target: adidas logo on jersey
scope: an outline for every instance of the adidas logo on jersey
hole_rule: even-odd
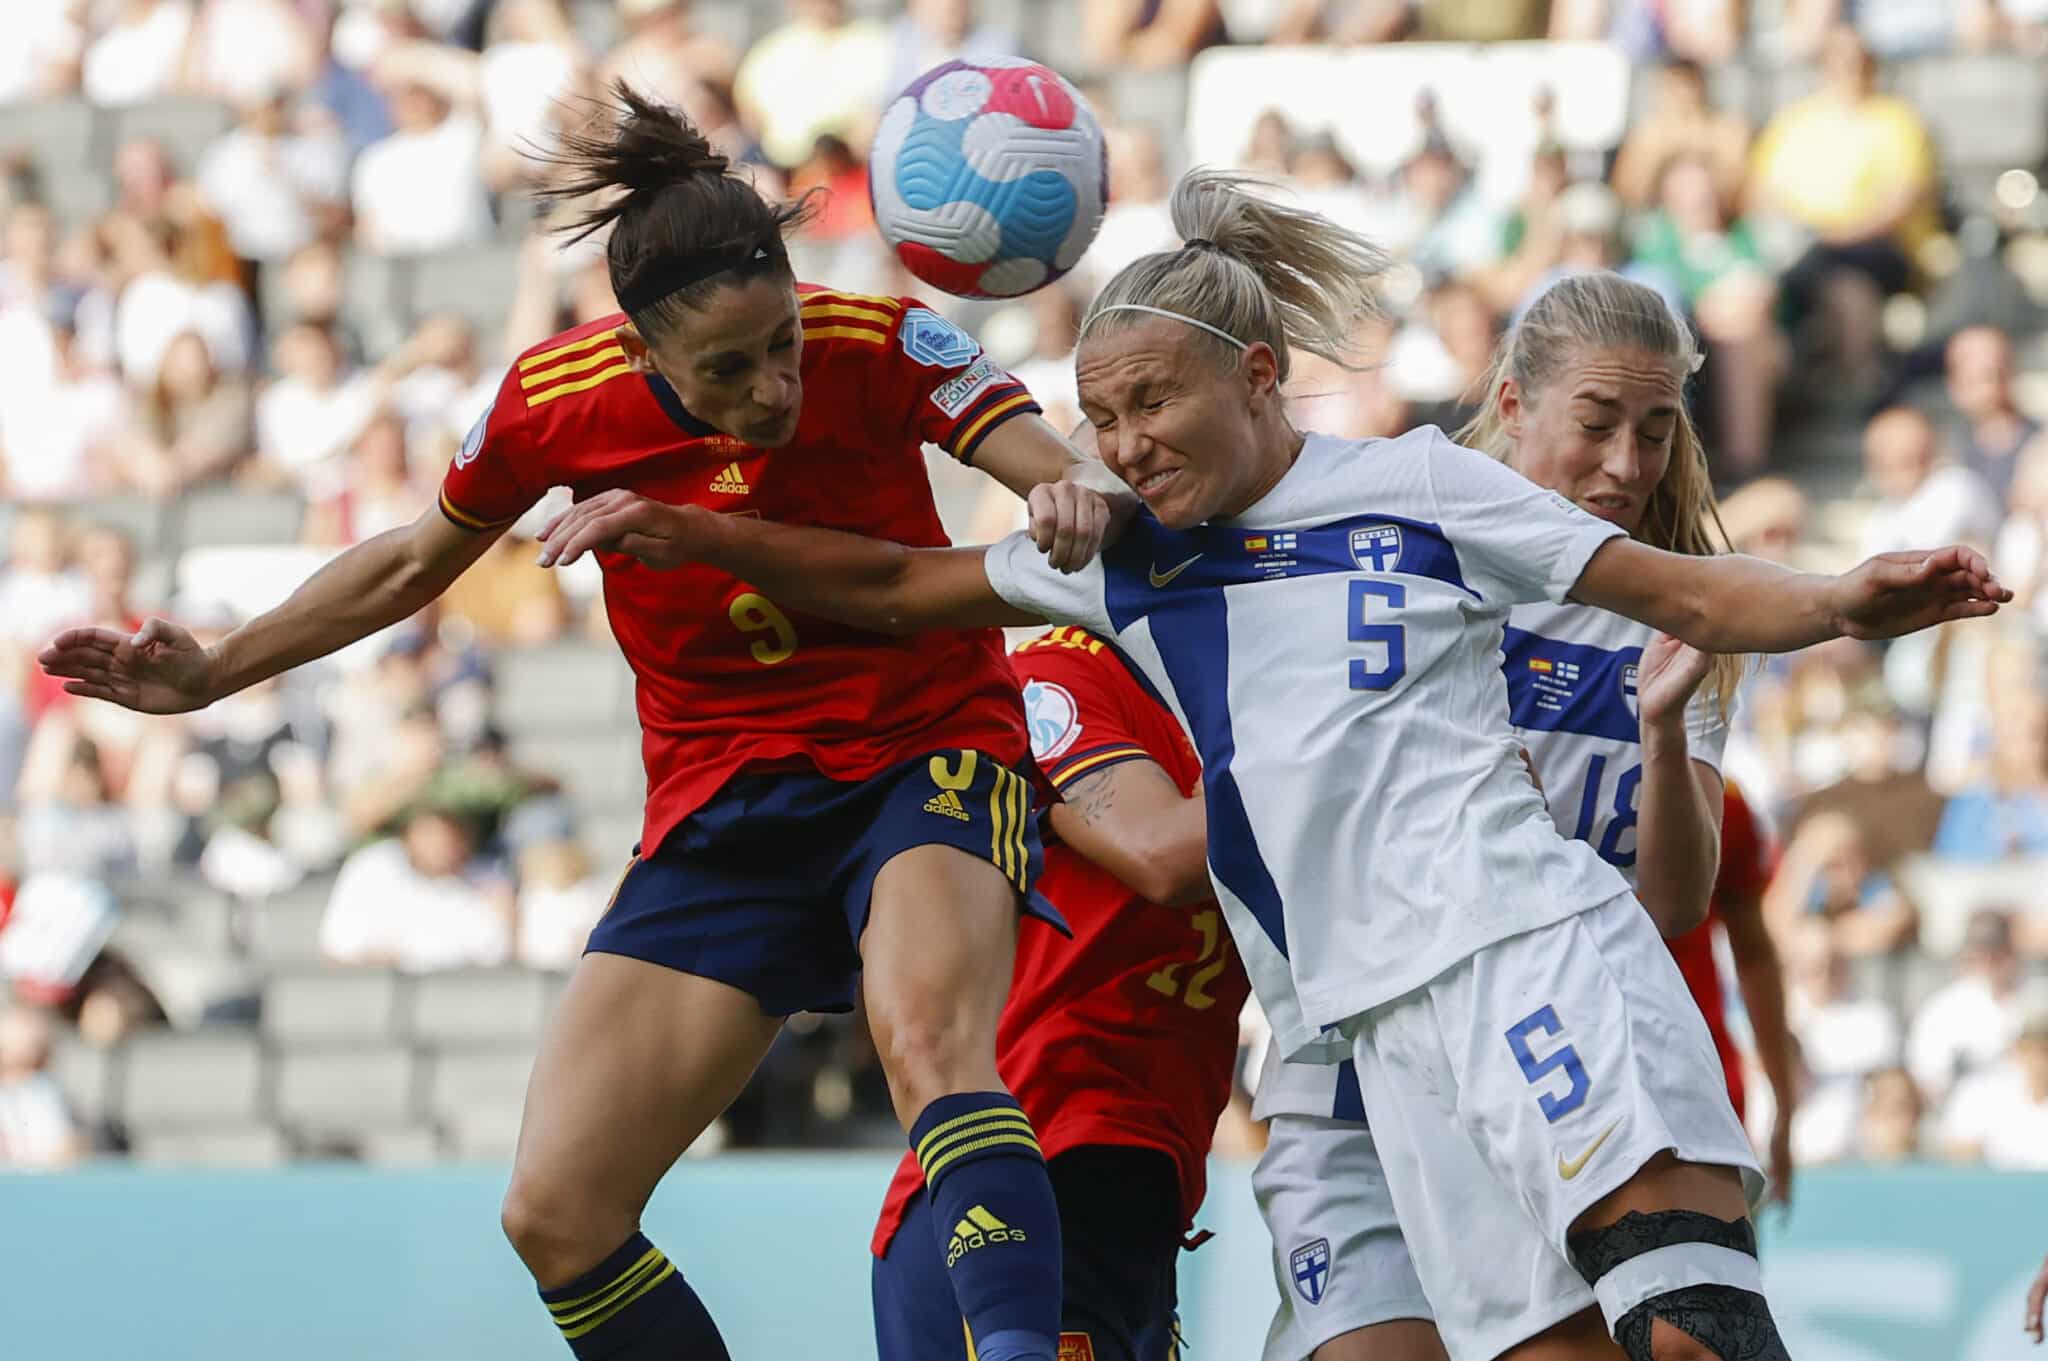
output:
[[[924,806],[924,811],[951,817],[957,820],[966,821],[971,820],[970,816],[956,793],[949,789],[942,791],[927,801]]]
[[[947,1265],[949,1269],[968,1252],[986,1245],[1027,1241],[1023,1230],[1012,1229],[981,1206],[976,1204],[956,1224],[947,1249]]]
[[[744,477],[737,461],[730,463],[711,480],[710,487],[711,492],[726,495],[748,495],[751,489]]]

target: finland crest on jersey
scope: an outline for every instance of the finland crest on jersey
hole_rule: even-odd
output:
[[[1324,1035],[1344,1020],[1410,990],[1486,945],[1600,904],[1626,887],[1586,846],[1558,839],[1522,766],[1500,679],[1502,629],[1515,603],[1563,600],[1595,551],[1619,531],[1427,426],[1393,439],[1350,442],[1309,434],[1294,467],[1244,514],[1178,532],[1141,513],[1123,538],[1085,571],[1062,576],[1019,534],[990,549],[985,562],[993,589],[1019,608],[1112,637],[1168,701],[1191,734],[1205,766],[1212,884],[1284,1054],[1337,1058]]]
[[[1632,891],[1636,886],[1636,828],[1641,782],[1639,685],[1642,651],[1653,635],[1646,625],[1585,605],[1536,603],[1516,606],[1508,615],[1501,662],[1516,737],[1530,753],[1552,821],[1559,833],[1585,844],[1621,875]],[[1257,1084],[1253,1110],[1255,1120],[1281,1114],[1331,1118],[1360,1105],[1355,1091],[1341,1095],[1339,1070],[1323,1063],[1283,1063],[1270,1047]],[[1697,695],[1685,714],[1690,757],[1719,769],[1727,732],[1714,703]]]

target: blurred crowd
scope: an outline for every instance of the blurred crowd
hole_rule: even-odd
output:
[[[15,8],[0,70],[0,800],[0,1082],[0,1164],[49,1165],[122,1144],[121,1128],[70,1114],[51,1056],[71,1044],[116,1051],[138,1029],[250,1023],[275,903],[316,894],[318,958],[416,973],[483,967],[567,968],[631,842],[631,797],[597,808],[580,778],[533,757],[497,692],[524,656],[603,651],[607,631],[593,577],[533,566],[534,512],[435,607],[389,636],[185,718],[142,719],[53,688],[31,658],[56,629],[168,613],[209,639],[266,606],[331,553],[419,515],[513,354],[564,326],[614,310],[598,243],[563,246],[526,194],[615,78],[681,107],[772,196],[825,187],[829,205],[795,251],[803,276],[866,292],[918,292],[872,231],[865,148],[885,96],[942,59],[1023,52],[1054,62],[1084,89],[1109,138],[1112,203],[1091,253],[1068,279],[1009,305],[941,303],[1071,425],[1075,324],[1092,288],[1135,255],[1174,243],[1164,199],[1186,156],[1190,64],[1211,48],[1601,40],[1635,64],[1624,135],[1602,148],[1563,135],[1554,92],[1539,89],[1516,137],[1478,141],[1424,90],[1412,142],[1388,168],[1369,168],[1342,127],[1308,122],[1262,82],[1237,162],[1381,241],[1398,260],[1360,370],[1297,364],[1298,423],[1353,437],[1463,421],[1491,345],[1530,297],[1567,271],[1615,268],[1656,286],[1694,323],[1709,356],[1693,387],[1735,548],[1828,569],[1872,552],[1954,540],[1983,546],[2021,599],[2006,614],[1880,648],[1846,641],[1762,665],[1744,688],[1728,769],[1775,827],[1782,860],[1764,906],[1787,967],[1804,1077],[1794,1141],[1801,1162],[1949,1158],[2048,1167],[2048,908],[2035,862],[2048,859],[2048,459],[2047,238],[2035,216],[2039,159],[1959,167],[1900,82],[1916,63],[1981,53],[2039,73],[2048,7],[2033,0],[1114,0],[842,2],[838,0],[51,0]],[[793,1024],[714,1143],[894,1142],[886,1092],[859,1018]],[[241,969],[172,969],[139,922],[202,896],[219,907],[212,948]],[[938,458],[932,472],[955,537],[982,540],[1015,523],[1010,497]],[[626,706],[592,724],[629,735]]]

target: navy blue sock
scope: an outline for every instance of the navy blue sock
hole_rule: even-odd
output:
[[[671,1262],[638,1232],[594,1270],[562,1287],[539,1292],[578,1361],[730,1361],[729,1354],[705,1307]]]
[[[912,1125],[910,1140],[925,1177],[938,1244],[978,1361],[1055,1361],[1061,1317],[1061,1249],[1057,1206],[1039,1145],[1026,1116],[1007,1092],[950,1094],[931,1103]]]

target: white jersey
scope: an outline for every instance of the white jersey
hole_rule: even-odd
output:
[[[1393,439],[1347,441],[1312,434],[1286,476],[1243,514],[1177,532],[1142,514],[1098,561],[1071,575],[1056,572],[1022,534],[990,548],[985,565],[993,590],[1020,609],[1111,636],[1159,690],[1191,733],[1204,764],[1211,878],[1252,982],[1285,1056],[1328,1055],[1318,1038],[1343,1021],[1414,989],[1493,942],[1566,918],[1627,892],[1626,881],[1585,842],[1561,838],[1522,763],[1501,669],[1504,625],[1513,604],[1564,600],[1595,551],[1621,530],[1425,426]]]
[[[1590,605],[1539,603],[1515,607],[1505,628],[1503,669],[1514,732],[1529,752],[1558,832],[1587,844],[1636,889],[1636,824],[1642,774],[1637,679],[1641,655],[1654,632],[1647,626]],[[1365,1118],[1352,1064],[1284,1063],[1270,1045],[1257,1082],[1252,1117],[1262,1120],[1277,1114],[1360,1120]],[[1686,724],[1690,757],[1719,771],[1728,733],[1715,703],[1701,694],[1687,707]]]

